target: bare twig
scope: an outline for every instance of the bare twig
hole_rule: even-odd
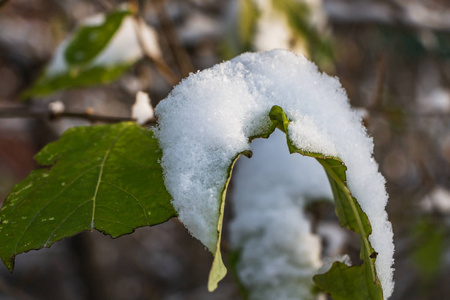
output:
[[[35,111],[28,109],[25,107],[18,108],[4,108],[0,109],[0,119],[5,118],[27,118],[46,119],[50,120],[60,118],[75,118],[88,120],[92,122],[97,122],[114,123],[126,121],[136,121],[132,118],[128,117],[108,116],[102,115],[86,112],[73,112],[65,111],[60,113],[56,113],[50,110],[40,111]],[[153,119],[147,122],[146,125],[155,125],[157,120]]]
[[[179,40],[176,30],[172,22],[166,12],[164,0],[158,8],[158,16],[160,21],[161,27],[172,51],[180,70],[183,77],[187,77],[191,72],[196,71],[193,65],[189,55],[184,47]]]
[[[135,15],[136,25],[136,32],[138,39],[139,44],[143,52],[148,59],[154,64],[156,68],[163,77],[170,85],[174,86],[182,79],[175,75],[175,73],[171,69],[165,62],[161,57],[155,57],[148,48],[144,41],[143,35],[143,27],[145,24],[141,17]]]

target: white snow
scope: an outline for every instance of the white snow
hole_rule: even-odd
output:
[[[321,256],[321,239],[311,233],[311,225],[303,211],[308,199],[333,199],[328,180],[323,169],[315,159],[304,157],[298,154],[290,155],[286,143],[286,135],[277,129],[268,140],[258,139],[252,142],[253,155],[251,159],[243,158],[238,161],[233,179],[233,209],[235,217],[230,227],[231,243],[234,249],[240,253],[237,269],[240,279],[250,294],[250,299],[311,299],[312,277],[322,265]]]
[[[49,103],[48,107],[51,112],[55,114],[60,114],[64,112],[65,108],[65,106],[63,102],[58,100],[59,101],[56,101]]]
[[[295,146],[328,155],[336,155],[347,164],[347,183],[352,193],[371,222],[372,232],[369,239],[378,256],[376,262],[376,271],[382,285],[385,299],[391,295],[393,288],[393,232],[385,208],[388,198],[385,188],[385,180],[378,170],[378,166],[372,157],[373,143],[362,126],[360,117],[351,110],[346,94],[337,79],[318,72],[317,67],[305,58],[284,50],[275,50],[268,52],[243,54],[230,61],[219,64],[209,69],[191,75],[174,88],[170,95],[156,107],[155,112],[159,119],[159,124],[155,132],[163,151],[162,163],[166,186],[173,198],[173,204],[181,220],[192,234],[214,252],[217,239],[217,220],[222,189],[226,181],[228,167],[237,154],[250,149],[248,138],[264,131],[270,122],[268,115],[272,105],[281,105],[291,122],[288,131],[289,136]],[[321,133],[314,140],[314,132]],[[312,130],[308,133],[303,125]]]
[[[146,92],[139,91],[136,95],[135,103],[133,104],[132,109],[132,118],[135,119],[138,124],[143,124],[154,117],[154,110],[151,104],[149,96]]]

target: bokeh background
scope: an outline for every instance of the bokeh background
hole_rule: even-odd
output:
[[[256,51],[282,47],[305,54],[327,73],[338,77],[348,94],[351,104],[360,111],[375,145],[375,157],[386,180],[390,200],[387,210],[394,229],[395,255],[395,290],[391,299],[450,299],[450,162],[450,3],[445,0],[292,0],[301,4],[272,15],[267,7],[261,9],[263,1],[224,0],[144,0],[131,3],[148,24],[156,29],[164,61],[178,81],[192,72],[204,69],[246,51]],[[129,118],[137,91],[148,92],[154,106],[169,93],[172,87],[152,60],[144,58],[117,80],[109,84],[61,91],[42,97],[20,101],[20,96],[40,75],[59,44],[85,18],[98,13],[108,13],[127,1],[107,0],[1,0],[0,5],[0,203],[5,199],[11,188],[36,167],[32,157],[47,143],[56,139],[69,127],[101,123],[83,118],[51,117],[46,112],[50,103],[61,100],[67,111]],[[0,299],[143,299],[186,300],[240,299],[239,291],[230,274],[214,293],[207,293],[206,284],[212,257],[198,241],[192,238],[178,221],[172,220],[158,227],[137,229],[134,234],[114,239],[97,232],[87,232],[57,243],[50,248],[18,255],[14,273],[10,274],[4,266],[0,266]],[[358,240],[350,236],[345,241],[345,252],[358,252]],[[312,216],[328,217],[331,207],[316,207],[310,212]],[[225,259],[227,230],[225,230]]]

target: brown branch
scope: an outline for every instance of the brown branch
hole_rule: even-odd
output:
[[[72,118],[83,119],[88,120],[92,122],[114,123],[128,121],[135,121],[135,119],[128,117],[108,116],[102,115],[86,112],[73,112],[65,111],[60,113],[56,113],[50,110],[40,111],[36,111],[30,110],[25,107],[18,108],[4,108],[0,109],[0,119],[5,118],[24,118],[45,119],[52,120],[60,118]],[[148,121],[145,125],[156,125],[156,118]]]
[[[181,78],[178,77],[165,62],[161,57],[154,57],[151,52],[148,48],[145,43],[142,35],[142,31],[145,25],[146,25],[142,18],[138,16],[135,16],[136,26],[135,30],[138,38],[138,42],[142,50],[145,55],[154,65],[158,71],[169,84],[173,86],[177,85]]]
[[[169,46],[171,49],[183,77],[187,77],[190,73],[195,71],[193,64],[190,57],[185,48],[180,41],[177,34],[176,29],[171,19],[167,14],[166,9],[166,1],[163,0],[157,7],[159,21],[160,21],[162,31],[164,32],[164,35],[167,39]]]

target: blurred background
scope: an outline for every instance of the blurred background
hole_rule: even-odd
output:
[[[286,48],[306,55],[328,74],[338,77],[348,94],[351,104],[360,111],[375,145],[375,157],[386,180],[390,200],[387,210],[394,229],[395,255],[395,290],[391,299],[450,299],[450,160],[450,2],[443,0],[279,0],[148,0],[136,1],[100,0],[0,0],[0,204],[14,186],[36,167],[33,157],[45,144],[56,139],[69,127],[130,119],[132,106],[138,91],[149,93],[153,107],[169,93],[174,85],[191,72],[204,69],[247,51],[262,51],[274,48]],[[114,239],[96,232],[87,232],[57,243],[50,248],[18,255],[14,273],[10,274],[4,266],[0,266],[0,299],[143,299],[186,300],[240,299],[239,291],[230,274],[214,293],[207,293],[206,284],[212,257],[199,242],[191,237],[179,222],[172,220],[157,227],[137,229],[134,234]],[[156,46],[161,52],[155,56],[146,54],[112,82],[55,91],[47,95],[22,97],[39,78],[61,42],[86,18],[100,13],[108,14],[127,3],[142,20],[157,33]],[[349,236],[344,245],[344,252],[359,252],[358,240]],[[322,216],[334,208],[317,207],[310,214]],[[55,112],[55,101],[64,107],[65,115]],[[225,230],[225,259],[227,235]]]

